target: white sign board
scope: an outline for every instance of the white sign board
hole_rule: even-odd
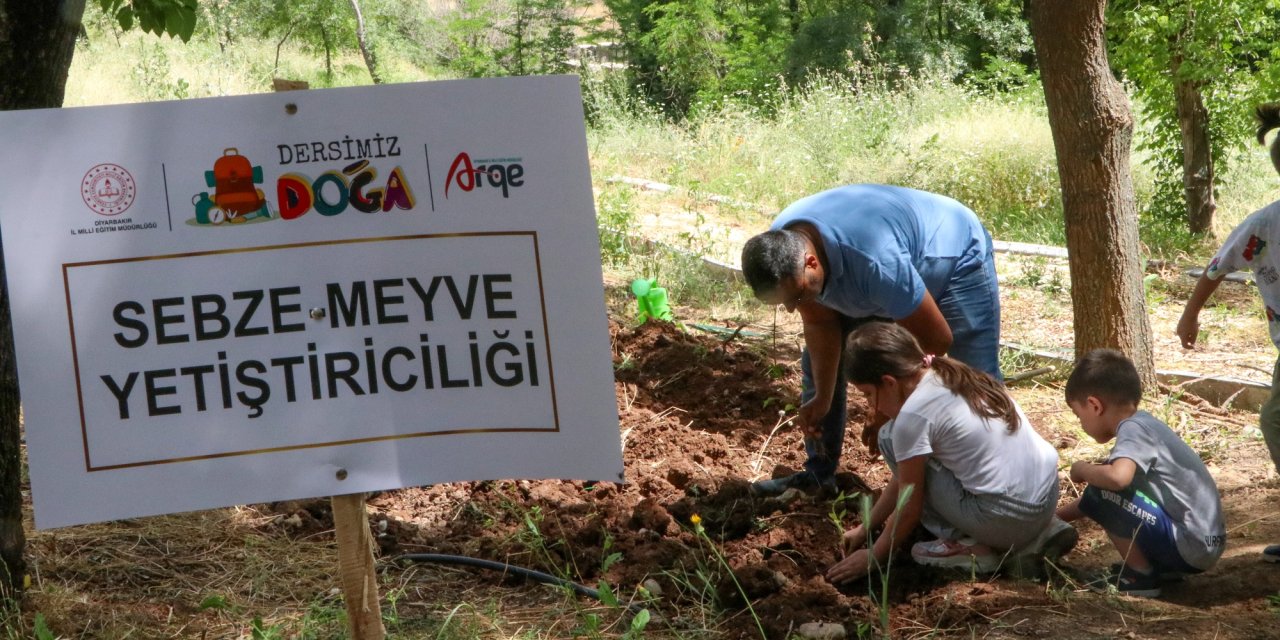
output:
[[[622,466],[592,193],[577,78],[555,77],[424,83],[119,106],[1,113],[0,216],[37,523],[41,528],[229,505],[387,489],[440,482],[520,477],[621,480]]]

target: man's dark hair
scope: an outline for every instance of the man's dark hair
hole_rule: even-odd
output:
[[[784,278],[796,276],[803,263],[806,247],[803,237],[799,232],[783,229],[764,232],[749,239],[743,247],[741,261],[744,278],[755,294],[765,294],[775,289]]]
[[[1091,396],[1097,397],[1109,403],[1137,405],[1141,400],[1142,392],[1141,382],[1136,368],[1130,359],[1120,352],[1110,349],[1096,349],[1089,352],[1078,361],[1066,384],[1065,391],[1066,400],[1070,403],[1081,403]]]

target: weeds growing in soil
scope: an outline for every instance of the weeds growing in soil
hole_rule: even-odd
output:
[[[52,640],[56,637],[48,627],[43,614],[39,612],[35,613],[30,633],[26,633],[26,625],[23,620],[20,602],[6,595],[0,598],[0,629],[3,629],[3,640],[25,640],[30,637],[39,640]]]
[[[842,490],[831,502],[827,516],[829,521],[835,526],[839,535],[839,539],[843,540],[845,529],[843,522],[848,512],[845,506],[846,502],[851,501],[862,494],[846,495]]]
[[[882,637],[886,640],[891,639],[889,611],[889,587],[893,555],[891,554],[880,572],[868,571],[868,595],[877,609]],[[885,523],[883,535],[887,534],[891,536],[891,544],[893,539],[902,508],[907,503],[914,489],[913,484],[900,487],[894,508],[892,521]],[[872,564],[875,565],[873,548],[876,541],[870,530],[872,503],[870,496],[863,495],[860,501],[861,520],[868,532],[866,543],[868,553],[872,559]],[[877,593],[873,573],[877,575],[879,583],[879,593]]]
[[[767,640],[768,636],[765,631],[761,621],[754,608],[748,595],[717,545],[711,540],[702,524],[700,516],[696,513],[690,518],[695,533],[699,539],[707,548],[732,581],[743,600],[760,634],[761,640]]]

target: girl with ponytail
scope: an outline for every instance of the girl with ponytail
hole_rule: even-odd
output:
[[[1018,555],[1017,562],[1059,556],[1076,544],[1076,529],[1054,517],[1058,499],[1057,452],[1034,430],[1000,381],[957,360],[925,354],[913,336],[898,324],[873,322],[851,332],[844,353],[845,378],[866,396],[875,411],[890,418],[878,431],[879,448],[894,475],[871,510],[870,519],[845,534],[844,546],[849,555],[829,569],[826,577],[836,584],[865,576],[871,565],[885,562],[919,524],[939,539],[913,545],[912,558],[920,564],[970,569],[987,574]],[[885,530],[868,546],[870,534],[884,525]]]

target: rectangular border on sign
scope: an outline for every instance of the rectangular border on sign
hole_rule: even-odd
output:
[[[69,263],[62,264],[64,287],[83,448],[86,472],[102,471],[232,457],[422,437],[474,433],[546,432],[551,433],[560,431],[553,358],[550,339],[538,235],[536,231],[511,231],[434,234],[326,241],[184,253]],[[546,428],[529,427],[471,428],[379,436],[256,449],[96,466],[91,461],[70,288],[70,270],[74,268],[136,262],[167,260],[206,256],[281,250],[322,246],[432,239],[487,236],[529,236],[533,241],[534,257],[547,361],[553,424]]]

